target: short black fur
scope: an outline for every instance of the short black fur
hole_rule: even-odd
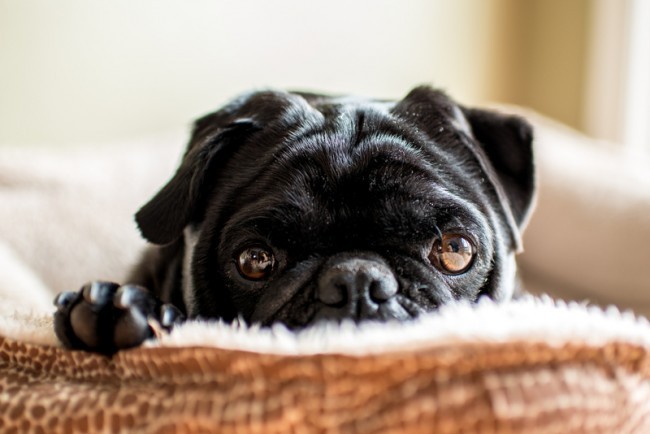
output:
[[[135,216],[144,237],[154,243],[132,275],[132,283],[147,287],[155,298],[178,307],[187,316],[242,320],[266,325],[280,322],[295,330],[321,320],[407,320],[451,301],[489,296],[498,301],[510,298],[516,290],[514,254],[521,249],[520,231],[526,223],[534,197],[535,184],[531,128],[522,118],[459,106],[442,92],[419,86],[398,102],[275,91],[255,92],[239,97],[220,110],[198,120],[182,162],[175,175]],[[441,237],[463,236],[474,248],[471,266],[459,274],[442,270],[430,258]],[[262,246],[274,256],[273,269],[262,279],[248,279],[237,265],[242,252],[251,246]]]

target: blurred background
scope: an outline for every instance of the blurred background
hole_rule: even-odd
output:
[[[191,1],[129,0],[100,1],[74,0],[0,0],[0,143],[59,145],[128,137],[188,124],[190,119],[211,110],[239,91],[260,87],[297,88],[395,98],[402,96],[417,83],[432,83],[465,103],[506,102],[527,106],[598,137],[619,140],[625,135],[622,112],[631,104],[626,86],[631,76],[648,77],[647,53],[648,25],[635,22],[649,9],[644,0],[396,0],[307,2],[298,0]],[[646,52],[646,65],[632,72],[634,50]]]
[[[433,84],[467,105],[499,104],[513,105],[536,122],[541,186],[538,212],[530,223],[522,265],[533,286],[575,299],[588,299],[650,311],[650,165],[647,161],[650,145],[650,0],[331,0],[319,3],[299,0],[181,1],[149,0],[0,0],[0,147],[64,149],[131,140],[171,131],[186,131],[192,119],[213,110],[235,94],[253,88],[273,87],[399,98],[416,84]]]

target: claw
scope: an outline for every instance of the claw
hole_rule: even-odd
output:
[[[57,295],[54,300],[54,304],[58,310],[62,310],[69,306],[76,298],[79,294],[76,292],[62,292]]]
[[[89,303],[102,305],[109,301],[118,286],[116,284],[109,282],[94,281],[94,282],[85,285],[82,289],[82,294],[85,300]]]
[[[171,328],[175,324],[184,321],[184,316],[180,310],[174,306],[170,304],[163,304],[161,308],[161,325],[166,328]]]
[[[113,300],[114,306],[120,309],[127,309],[132,306],[138,301],[142,299],[147,296],[147,291],[143,288],[133,285],[124,285],[119,287],[115,295]]]

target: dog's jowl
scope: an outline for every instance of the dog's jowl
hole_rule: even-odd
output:
[[[474,301],[483,296],[498,300],[510,299],[517,290],[514,254],[521,248],[520,232],[528,217],[534,193],[534,173],[531,126],[518,117],[464,107],[432,88],[418,87],[398,102],[273,91],[247,93],[223,108],[196,121],[192,136],[179,169],[154,197],[135,214],[143,236],[152,243],[126,285],[93,281],[77,292],[63,293],[56,298],[55,330],[67,346],[108,353],[139,344],[152,334],[152,323],[168,328],[185,317],[236,319],[267,325],[279,322],[294,330],[324,320],[408,320],[457,299]]]

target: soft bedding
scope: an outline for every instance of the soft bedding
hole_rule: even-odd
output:
[[[262,329],[218,323],[190,322],[140,348],[121,352],[112,358],[59,348],[53,343],[48,315],[16,309],[12,315],[3,315],[0,343],[0,429],[4,432],[399,432],[473,433],[524,432],[603,433],[650,432],[650,327],[646,321],[621,312],[531,298],[501,305],[485,302],[475,306],[451,306],[411,323],[323,326],[295,334],[282,328]]]

